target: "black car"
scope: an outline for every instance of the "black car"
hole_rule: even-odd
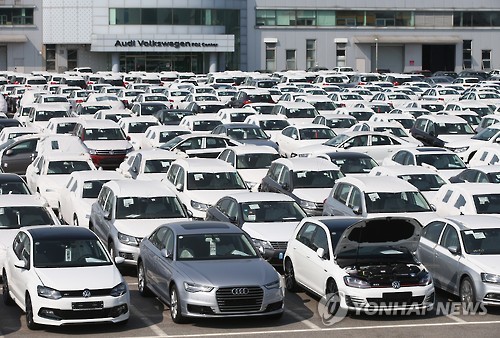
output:
[[[9,118],[1,118],[0,121],[0,131],[7,127],[19,127],[23,125],[18,121],[20,120]]]
[[[465,182],[478,183],[500,183],[500,166],[491,165],[490,166],[465,169],[457,175],[450,177],[449,181],[452,183],[461,183]]]
[[[367,174],[375,167],[379,165],[373,158],[368,155],[363,153],[357,152],[341,151],[343,152],[333,152],[317,155],[317,157],[324,158],[330,161],[339,167],[341,172],[345,175],[348,174]]]
[[[152,115],[157,118],[160,123],[164,125],[178,125],[184,116],[196,115],[195,114],[195,113],[190,110],[186,109],[162,109],[158,111],[157,111]]]
[[[21,136],[17,138],[9,140],[0,146],[0,161],[3,171],[7,173],[14,173],[20,175],[25,175],[27,166],[30,165],[37,155],[37,145],[41,137],[40,135],[27,135],[25,136]]]
[[[186,109],[196,114],[210,113],[213,114],[217,113],[219,110],[225,108],[225,105],[221,102],[192,102],[187,105]]]
[[[14,174],[4,173],[0,173],[0,195],[10,195],[15,194],[30,195],[31,193],[27,185],[20,175]]]

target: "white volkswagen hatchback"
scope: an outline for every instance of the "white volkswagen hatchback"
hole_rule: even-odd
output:
[[[15,303],[25,312],[28,329],[35,329],[42,325],[50,325],[55,326],[101,322],[126,323],[129,317],[130,300],[128,287],[116,266],[95,234],[87,229],[79,227],[59,227],[37,226],[20,229],[7,253],[7,260],[2,273],[3,279],[3,301],[8,305]],[[122,257],[114,259],[118,263],[124,261]]]

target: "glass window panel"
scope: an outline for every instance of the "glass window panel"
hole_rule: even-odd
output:
[[[277,19],[277,25],[280,26],[296,26],[295,11],[291,10],[278,10],[276,11]]]
[[[297,25],[300,26],[315,26],[316,24],[316,11],[310,10],[300,10],[296,12],[297,20]]]
[[[335,11],[329,11],[325,10],[323,11],[317,11],[317,25],[320,26],[335,26],[336,19],[336,15]]]
[[[146,25],[156,25],[157,23],[157,9],[155,8],[142,8],[141,11],[141,24]]]

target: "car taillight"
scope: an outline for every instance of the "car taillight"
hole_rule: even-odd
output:
[[[242,103],[244,104],[248,104],[252,102],[250,100],[246,100]]]
[[[80,103],[85,102],[81,99],[79,99],[74,101],[77,103]]]
[[[444,98],[438,98],[438,100],[444,101]]]

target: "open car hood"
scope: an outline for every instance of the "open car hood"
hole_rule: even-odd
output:
[[[343,233],[333,253],[338,260],[343,258],[351,260],[355,257],[356,253],[360,248],[373,247],[390,247],[396,250],[400,249],[411,252],[416,252],[419,243],[422,227],[420,223],[413,218],[405,217],[379,217],[375,218],[370,218],[362,220],[348,227]]]

